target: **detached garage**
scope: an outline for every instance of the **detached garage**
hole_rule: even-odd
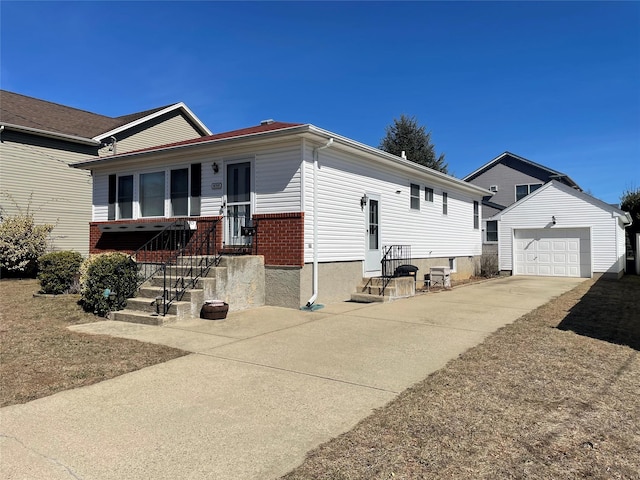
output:
[[[625,272],[625,227],[631,223],[630,215],[591,196],[553,180],[490,219],[498,222],[499,267],[502,272],[517,275],[561,276],[590,278],[593,273],[601,273],[618,278]]]

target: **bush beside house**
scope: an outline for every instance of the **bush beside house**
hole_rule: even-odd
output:
[[[78,287],[80,267],[84,260],[82,256],[79,252],[67,251],[51,252],[40,257],[38,261],[38,273],[37,277],[41,285],[41,292],[48,294],[78,293]]]

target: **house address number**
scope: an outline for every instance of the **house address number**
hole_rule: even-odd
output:
[[[220,182],[216,182],[218,183],[212,183],[211,185],[211,189],[214,190],[222,189],[222,183]]]

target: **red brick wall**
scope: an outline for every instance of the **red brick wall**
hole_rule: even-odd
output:
[[[257,221],[257,253],[265,256],[265,265],[296,266],[304,267],[304,212],[292,212],[291,213],[269,214],[253,215],[254,225]]]

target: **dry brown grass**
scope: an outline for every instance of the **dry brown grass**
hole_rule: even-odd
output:
[[[105,320],[86,313],[76,304],[80,296],[72,295],[34,299],[33,294],[40,290],[37,280],[4,280],[0,281],[0,406],[22,403],[68,389],[91,384],[181,356],[187,353],[173,348],[104,336],[89,335],[70,331],[65,327],[75,324]]]
[[[600,479],[640,479],[640,277],[626,277],[621,281],[589,281],[495,333],[485,341],[413,387],[357,425],[354,429],[310,452],[302,465],[284,477],[288,480],[301,479]]]

